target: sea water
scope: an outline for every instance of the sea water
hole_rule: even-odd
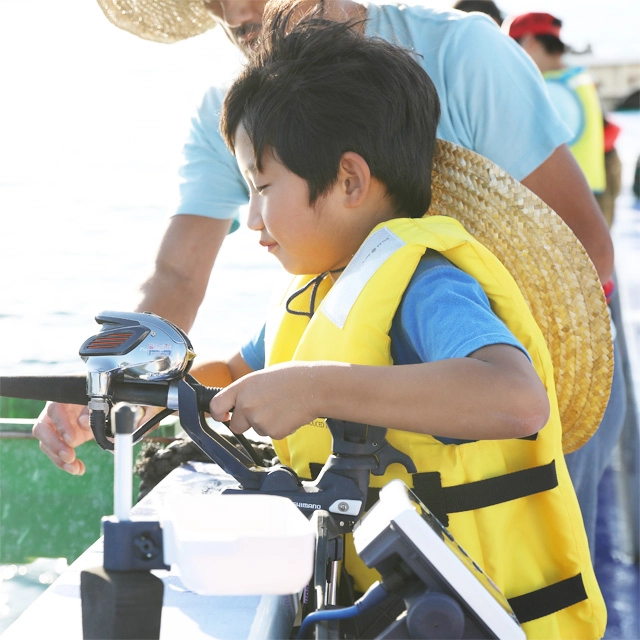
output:
[[[83,371],[77,351],[81,343],[100,328],[93,319],[101,310],[132,310],[140,284],[157,248],[174,201],[180,151],[192,110],[209,81],[233,77],[240,63],[237,53],[217,31],[171,46],[142,41],[109,25],[95,2],[80,0],[53,3],[46,0],[0,0],[0,221],[0,334],[3,338],[0,353],[0,374],[58,374]],[[256,236],[245,228],[233,234],[224,244],[204,302],[190,335],[199,359],[229,355],[258,327],[275,281],[281,276],[277,263],[258,246]],[[30,565],[0,565],[0,633],[66,566],[65,559],[39,559]],[[620,201],[631,205],[629,188],[634,160],[640,152],[640,115],[621,116],[624,138],[625,192]],[[519,12],[516,0],[504,5]]]
[[[131,311],[137,297],[137,289],[154,255],[174,204],[180,151],[193,110],[209,82],[233,74],[240,60],[234,48],[215,32],[173,46],[144,42],[110,25],[94,1],[72,0],[54,4],[45,0],[0,0],[0,291],[0,374],[63,374],[85,370],[77,352],[83,341],[100,329],[93,318],[103,310]],[[191,338],[199,359],[229,356],[258,326],[280,267],[258,244],[258,237],[245,228],[233,234],[224,245]],[[0,565],[0,633],[66,568],[66,560],[41,558],[29,565]]]
[[[2,216],[0,263],[0,327],[5,338],[0,351],[0,371],[29,374],[77,371],[82,365],[77,354],[80,343],[99,329],[93,317],[103,310],[130,310],[137,300],[137,289],[150,265],[175,202],[180,152],[193,110],[208,82],[205,78],[223,79],[240,64],[236,50],[215,32],[182,43],[166,45],[142,41],[110,25],[94,2],[71,0],[54,7],[47,1],[0,0],[0,54],[2,58],[0,116],[0,209]],[[257,326],[278,265],[258,247],[257,237],[244,228],[226,241],[191,338],[198,353],[227,354]]]

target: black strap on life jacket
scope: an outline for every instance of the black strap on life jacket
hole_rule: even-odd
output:
[[[449,522],[448,514],[479,509],[535,494],[555,488],[558,484],[554,460],[546,465],[518,471],[491,478],[444,488],[441,483],[441,476],[439,472],[427,472],[413,474],[413,491],[422,502],[444,526],[448,526]],[[367,511],[378,500],[379,489],[369,488],[366,504]]]
[[[316,480],[318,476],[322,470],[325,464],[321,463],[311,462],[310,461],[309,466],[311,474],[311,480]]]
[[[555,461],[548,464],[456,486],[442,487],[440,473],[430,472],[413,474],[413,491],[421,501],[438,519],[444,526],[448,526],[449,520],[448,514],[479,509],[532,495],[555,488],[558,484]],[[520,624],[549,615],[587,599],[587,595],[581,573],[573,577],[508,600]],[[378,499],[379,489],[369,488],[366,509],[370,508]]]
[[[438,519],[444,526],[448,526],[449,522],[448,514],[478,509],[521,498],[555,488],[558,484],[555,460],[546,465],[518,471],[491,478],[450,487],[442,487],[440,474],[436,472],[417,473],[412,476],[414,485],[413,491],[421,501]],[[520,624],[549,615],[587,599],[587,595],[581,573],[573,577],[528,593],[508,599],[510,604]],[[365,510],[369,510],[378,500],[380,490],[369,487]],[[315,478],[323,466],[312,462],[309,468]]]
[[[587,595],[581,574],[516,597],[509,598],[508,601],[521,624],[552,614],[587,599]]]

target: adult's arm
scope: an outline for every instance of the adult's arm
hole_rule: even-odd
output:
[[[214,262],[223,241],[230,228],[232,221],[188,215],[179,215],[171,218],[155,259],[153,270],[142,286],[142,297],[135,310],[152,312],[173,322],[186,331],[191,328],[205,293]],[[56,466],[74,475],[82,475],[85,471],[85,464],[76,457],[75,447],[93,438],[86,407],[48,402],[31,431],[39,441],[41,449]],[[220,378],[220,382],[228,385],[228,379]]]
[[[191,130],[184,147],[184,163],[180,170],[180,196],[176,215],[170,219],[149,275],[141,286],[141,296],[135,310],[152,312],[173,322],[187,332],[192,326],[205,293],[212,269],[222,242],[229,231],[238,225],[237,216],[238,208],[247,201],[246,186],[234,158],[226,148],[218,130],[218,116],[225,90],[213,86],[205,95],[191,122]],[[87,409],[79,406],[48,403],[35,424],[32,432],[40,441],[40,448],[56,465],[73,474],[82,474],[85,470],[84,464],[76,458],[75,447],[92,438]]]
[[[521,182],[532,191],[561,216],[584,246],[595,266],[601,281],[605,283],[612,277],[614,257],[613,244],[606,221],[586,181],[585,177],[567,146],[561,144],[550,157]]]
[[[135,310],[152,312],[176,324],[185,331],[190,331],[205,294],[213,266],[223,241],[230,229],[232,223],[232,219],[218,219],[195,215],[177,215],[171,218],[158,250],[151,273],[141,286],[141,298]]]

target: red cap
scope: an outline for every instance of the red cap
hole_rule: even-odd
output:
[[[519,39],[527,34],[536,35],[550,35],[560,39],[560,35],[561,21],[550,14],[544,13],[531,12],[531,13],[522,14],[517,16],[511,20],[508,29],[508,35],[515,39]]]
[[[604,142],[605,152],[609,152],[614,148],[616,140],[621,132],[621,128],[617,125],[609,120],[605,118],[604,125]]]

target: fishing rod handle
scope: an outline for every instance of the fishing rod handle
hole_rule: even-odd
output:
[[[87,374],[82,374],[58,376],[0,376],[0,396],[5,397],[58,402],[68,404],[87,405],[90,400],[87,394]],[[115,405],[119,402],[147,406],[178,408],[172,399],[174,383],[117,379],[113,382],[109,398]],[[198,410],[208,412],[211,399],[220,391],[220,387],[208,387],[197,382],[192,376],[188,376],[190,383],[195,388]]]

